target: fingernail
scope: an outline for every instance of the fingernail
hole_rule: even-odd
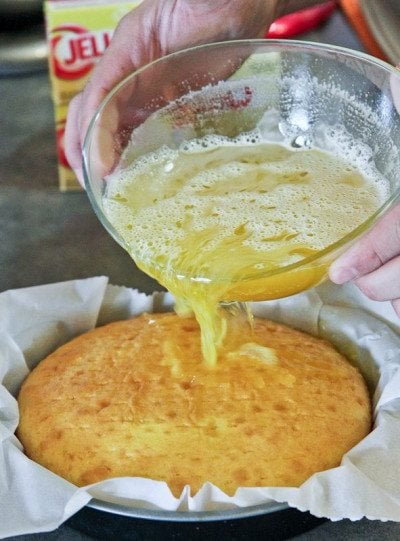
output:
[[[359,273],[356,268],[350,267],[338,267],[337,269],[333,268],[330,273],[330,277],[332,281],[338,284],[342,284],[347,282],[357,277]]]

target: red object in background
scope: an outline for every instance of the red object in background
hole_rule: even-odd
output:
[[[376,40],[365,18],[360,5],[361,0],[339,0],[340,7],[347,18],[354,28],[359,38],[368,52],[372,55],[385,61],[389,61],[386,55],[379,44]]]
[[[271,25],[265,35],[266,38],[276,39],[289,38],[309,31],[317,27],[324,21],[331,16],[337,5],[336,0],[331,0],[318,5],[285,15],[275,20]]]

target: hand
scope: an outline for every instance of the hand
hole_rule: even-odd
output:
[[[162,56],[187,47],[203,43],[235,39],[261,37],[273,19],[281,14],[278,8],[279,0],[145,0],[139,6],[130,12],[120,21],[110,45],[93,72],[90,80],[83,92],[76,96],[71,102],[68,113],[65,136],[66,157],[82,185],[83,183],[81,162],[82,158],[81,150],[88,125],[99,104],[112,88],[134,70]]]
[[[380,301],[391,301],[396,314],[400,317],[400,204],[397,204],[362,238],[352,247],[332,264],[329,272],[331,280],[337,284],[341,284],[351,280],[370,299]]]

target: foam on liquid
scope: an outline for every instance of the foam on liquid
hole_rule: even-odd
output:
[[[235,139],[213,136],[187,142],[177,151],[164,147],[135,161],[109,178],[104,203],[105,214],[124,240],[128,250],[139,267],[164,285],[177,298],[177,312],[183,314],[193,311],[201,327],[203,354],[210,366],[215,363],[226,334],[227,322],[232,320],[220,305],[221,301],[245,301],[277,298],[316,284],[326,269],[327,261],[321,266],[312,266],[288,277],[265,278],[265,274],[305,258],[332,244],[367,219],[387,198],[387,181],[370,168],[364,177],[355,166],[356,160],[344,161],[332,153],[316,149],[292,149],[284,145],[266,142],[255,132]]]

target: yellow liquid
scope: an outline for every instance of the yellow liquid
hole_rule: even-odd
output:
[[[106,216],[124,240],[127,248],[137,265],[169,290],[177,300],[177,313],[184,314],[193,312],[201,327],[203,355],[208,365],[214,365],[227,331],[230,312],[221,308],[220,302],[265,300],[287,296],[316,285],[326,275],[328,260],[270,276],[272,272],[308,257],[335,242],[364,221],[380,206],[387,195],[385,182],[378,177],[365,177],[350,164],[327,152],[315,149],[293,150],[281,145],[256,141],[252,144],[209,138],[187,143],[179,151],[165,148],[141,158],[109,178],[104,204]]]

